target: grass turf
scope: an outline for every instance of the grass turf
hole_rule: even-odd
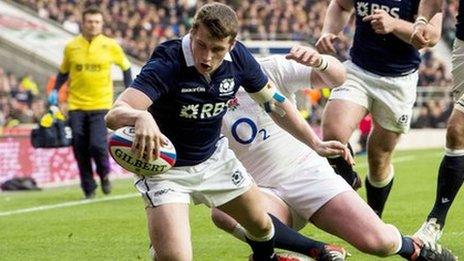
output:
[[[127,197],[113,200],[100,194],[92,201],[79,201],[82,196],[80,189],[76,186],[50,189],[34,192],[0,193],[0,260],[148,260],[147,250],[148,246],[145,217],[142,200],[135,194],[131,179],[115,181],[112,197],[119,195],[128,195]],[[432,206],[435,195],[436,177],[442,150],[430,150],[397,152],[394,159],[396,175],[395,183],[384,213],[384,222],[395,224],[404,234],[411,234],[421,225]],[[190,211],[194,254],[194,260],[247,260],[249,253],[247,246],[215,228],[209,218],[209,210],[203,206],[192,206]],[[449,215],[441,243],[451,249],[457,256],[464,256],[464,201],[462,191],[455,201]],[[302,232],[312,237],[345,246],[352,255],[351,260],[378,260],[375,257],[364,255],[346,243],[311,226],[307,226]],[[65,206],[22,213],[10,213],[14,211],[59,204],[65,204],[78,201],[76,205]],[[367,165],[365,157],[357,157],[357,169],[364,177]],[[388,260],[402,260],[395,256]],[[364,188],[359,191],[364,198]]]

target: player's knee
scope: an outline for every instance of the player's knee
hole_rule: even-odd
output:
[[[349,139],[354,131],[354,129],[348,126],[343,125],[338,122],[330,121],[330,120],[322,123],[322,138],[324,141],[335,140],[339,141],[344,144],[348,143]],[[343,126],[345,127],[340,127]]]
[[[389,234],[382,231],[378,231],[380,232],[372,233],[364,237],[364,239],[360,246],[357,246],[359,250],[365,253],[382,257],[388,256],[394,253],[391,252],[397,247],[398,242],[395,241],[398,239],[394,236]]]
[[[257,237],[262,237],[267,235],[271,232],[273,225],[271,220],[269,216],[267,215],[266,215],[262,217],[254,217],[248,220],[247,224],[242,224],[245,228],[252,236]]]
[[[395,226],[389,224],[385,224],[378,227],[369,233],[364,234],[362,246],[358,249],[365,253],[382,257],[393,255],[397,249],[399,244],[401,244],[401,234]]]
[[[464,145],[464,124],[461,122],[451,120],[448,122],[446,138],[447,143],[447,147],[453,148],[457,148],[461,149]]]

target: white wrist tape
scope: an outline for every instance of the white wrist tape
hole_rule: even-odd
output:
[[[313,68],[318,71],[321,72],[323,72],[327,70],[328,66],[328,61],[322,56],[321,56],[319,65],[318,65],[314,67]]]
[[[279,115],[283,117],[285,115],[285,111],[278,107],[274,105],[277,103],[283,103],[285,100],[285,96],[284,96],[270,83],[269,82],[266,86],[259,91],[254,93],[249,93],[250,97],[264,108],[266,112],[270,113],[271,112],[275,112],[279,114]]]

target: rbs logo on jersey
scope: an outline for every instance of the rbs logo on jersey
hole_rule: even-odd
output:
[[[214,117],[218,115],[227,109],[227,102],[220,102],[212,104],[210,103],[202,104],[197,104],[183,105],[180,113],[180,117],[182,117],[190,119],[204,119]]]
[[[398,14],[400,10],[399,7],[394,7],[392,8],[388,6],[372,3],[359,1],[358,3],[357,1],[356,11],[358,16],[363,17],[373,14],[375,9],[380,9],[385,11],[393,17],[396,18],[400,18]]]

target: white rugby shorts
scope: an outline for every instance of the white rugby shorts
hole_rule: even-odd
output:
[[[347,81],[341,86],[333,89],[331,94],[330,99],[338,99],[349,100],[366,108],[372,115],[375,120],[385,129],[398,133],[408,133],[412,114],[412,110],[416,97],[416,91],[418,79],[418,72],[416,71],[408,75],[396,77],[388,77],[375,74],[361,68],[349,60],[344,63],[347,70]]]
[[[228,140],[224,137],[218,141],[216,150],[212,156],[207,160],[199,164],[194,166],[174,167],[163,174],[146,177],[138,177],[135,182],[135,187],[142,195],[145,201],[147,207],[153,207],[165,204],[174,203],[182,203],[189,204],[191,198],[196,205],[202,203],[210,207],[216,207],[228,202],[237,197],[243,194],[251,188],[253,180],[246,170],[236,157],[232,150],[228,149]]]
[[[326,159],[314,153],[310,153],[306,157],[302,157],[296,164],[288,167],[288,169],[265,175],[259,180],[254,180],[263,192],[275,195],[284,201],[289,207],[292,214],[292,228],[299,230],[306,225],[313,214],[333,198],[339,194],[353,189],[340,176],[336,174]]]
[[[456,103],[454,108],[464,113],[464,41],[460,40],[456,38],[454,44],[452,55],[452,65],[453,85],[452,92],[453,98]]]

